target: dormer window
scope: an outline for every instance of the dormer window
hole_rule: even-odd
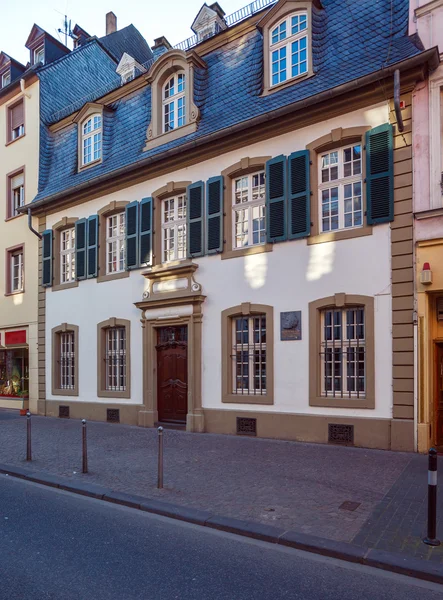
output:
[[[82,165],[84,166],[101,159],[102,155],[102,116],[99,114],[93,114],[84,121],[82,125]]]
[[[185,72],[178,72],[168,79],[163,88],[163,132],[166,133],[178,127],[180,127],[186,124],[186,109],[185,86]]]
[[[12,72],[8,71],[2,75],[1,84],[2,82],[2,88],[3,88],[10,84],[11,80],[11,73]]]
[[[135,77],[135,68],[133,68],[125,72],[121,75],[122,84],[128,83],[128,82],[133,80]]]
[[[306,12],[299,13],[290,15],[275,26],[271,31],[270,58],[270,65],[271,71],[270,75],[271,85],[273,86],[307,73],[308,71],[308,40],[307,31],[308,25]]]
[[[45,56],[44,45],[40,46],[34,50],[34,64],[36,64],[40,63],[44,64],[45,58]]]

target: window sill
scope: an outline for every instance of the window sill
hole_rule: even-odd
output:
[[[121,279],[129,277],[130,273],[130,271],[122,271],[114,273],[113,273],[97,277],[96,281],[98,283],[115,280]]]
[[[311,71],[308,72],[289,79],[273,86],[267,87],[264,89],[261,95],[262,97],[266,96],[295,84],[301,81],[310,78],[315,74]]]
[[[130,399],[130,390],[120,391],[99,390],[96,395],[100,398],[113,398]]]
[[[224,251],[221,255],[221,260],[235,258],[241,256],[245,256],[258,254],[266,252],[273,252],[273,244],[267,243],[260,245],[241,248],[233,250],[232,249]]]
[[[363,409],[375,409],[375,399],[370,397],[363,398],[336,398],[320,396],[309,398],[309,405],[312,406],[332,408],[340,408]]]
[[[350,230],[343,230],[332,232],[323,233],[311,236],[307,238],[307,244],[310,245],[328,242],[341,241],[339,240],[349,239],[367,236],[372,234],[372,226],[367,225],[362,227],[349,229]]]
[[[261,396],[255,395],[228,394],[222,396],[222,403],[248,404],[269,405],[274,405],[273,397],[269,395],[265,395]]]
[[[188,124],[157,136],[151,139],[148,139],[143,150],[144,151],[150,150],[174,140],[188,135],[195,132],[197,129],[197,122],[193,122]]]
[[[79,283],[77,280],[72,282],[61,284],[53,285],[52,287],[52,291],[59,291],[73,288],[78,287]]]
[[[61,389],[53,388],[52,391],[52,395],[57,396],[79,396],[78,389],[76,388],[72,390]]]
[[[6,292],[4,295],[5,297],[10,296],[14,296],[22,294],[24,294],[25,290],[24,289],[22,290],[10,292]]]
[[[95,166],[102,163],[103,162],[102,158],[101,158],[90,162],[84,165],[79,165],[78,170],[80,172],[87,169]]]
[[[5,222],[7,222],[12,221],[21,217],[25,216],[25,213],[21,213],[13,216],[7,217],[5,218]]]
[[[25,137],[26,133],[24,133],[24,134],[12,140],[7,141],[5,145],[5,146],[9,146],[14,143],[20,140]]]

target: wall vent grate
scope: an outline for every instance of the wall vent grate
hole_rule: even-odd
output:
[[[336,424],[328,424],[328,442],[333,444],[354,445],[354,425]]]
[[[237,424],[236,433],[239,435],[243,435],[256,436],[257,432],[257,427],[256,418],[237,417]]]
[[[70,407],[68,406],[63,406],[59,405],[59,418],[70,418]]]
[[[115,423],[119,423],[120,421],[120,413],[119,409],[107,409],[107,422]]]

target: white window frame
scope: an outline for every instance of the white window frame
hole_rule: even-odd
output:
[[[33,51],[34,59],[34,64],[36,64],[40,62],[42,62],[42,64],[45,64],[45,50],[44,45],[41,45]]]
[[[101,160],[102,156],[102,132],[103,124],[102,115],[98,113],[95,113],[88,116],[86,120],[81,123],[81,142],[82,166],[85,166]]]
[[[135,77],[135,66],[133,66],[121,74],[121,78],[122,84],[128,83],[128,82],[132,81]]]
[[[10,252],[10,293],[18,293],[23,292],[24,288],[24,267],[23,252],[23,248]],[[17,274],[15,273],[17,268]]]
[[[363,227],[364,221],[363,174],[363,147],[361,142],[348,145],[323,152],[318,155],[318,201],[319,229],[321,233],[328,233],[352,229],[357,229]],[[353,154],[353,149],[358,147],[360,148],[360,173],[345,176],[344,171],[344,155],[345,151],[351,150],[351,169],[353,174],[355,160],[352,160]],[[351,211],[346,211],[346,215],[352,214],[352,224],[348,225],[345,224],[345,186],[352,185],[352,192],[354,193],[354,184],[360,183],[360,196],[352,194]],[[327,215],[323,208],[323,192],[335,188],[338,190],[337,198],[338,206],[338,214],[332,214],[332,195],[329,191],[329,210]],[[336,166],[338,167],[338,173],[337,178],[322,183],[322,170],[328,168],[329,174],[331,178],[331,169]],[[338,162],[331,164],[327,167],[323,165],[323,159],[328,156],[330,161],[334,153],[337,153]],[[338,227],[332,229],[332,219],[338,215]],[[360,209],[356,208],[353,201],[359,197],[360,199]],[[325,225],[323,219],[329,219],[329,229],[324,229]],[[354,223],[360,216],[360,223]]]
[[[2,89],[11,83],[11,71],[9,70],[2,75]]]
[[[443,77],[436,79],[429,78],[430,88],[429,100],[430,106],[430,123],[431,123],[429,140],[430,174],[430,204],[429,209],[439,209],[443,207]],[[419,208],[414,206],[415,209]]]
[[[25,202],[24,172],[22,171],[11,177],[10,182],[11,189],[10,192],[10,200],[11,204],[10,211],[11,217],[19,215],[18,208],[24,206]],[[19,185],[14,187],[14,179],[21,176],[24,182]]]
[[[352,398],[365,399],[367,390],[367,363],[366,340],[366,311],[364,306],[347,306],[343,308],[330,307],[321,310],[321,338],[320,351],[321,373],[321,395],[330,399]],[[332,360],[331,365],[331,390],[326,390],[325,380],[326,376],[326,366],[325,355],[328,350],[332,350],[332,356],[339,356],[338,360]],[[363,390],[358,390],[358,367],[360,362],[357,357],[358,349],[364,352],[363,368]],[[325,319],[327,313],[332,313],[331,340],[325,340]],[[363,311],[363,338],[355,334],[359,326],[357,322],[357,311]],[[353,321],[349,325],[353,330],[354,336],[348,339],[348,313],[353,313]],[[335,381],[338,377],[341,381],[341,390],[335,390]],[[339,313],[341,314],[341,325],[336,324],[334,316]],[[348,388],[349,378],[355,380],[354,390]],[[334,373],[335,364],[341,364],[340,375]],[[354,374],[348,375],[348,366],[354,364]],[[352,354],[355,356],[353,361],[348,360]],[[340,331],[340,337],[338,337],[338,327]],[[337,339],[333,338],[337,332]]]
[[[279,21],[269,29],[269,54],[270,86],[271,88],[285,82],[305,75],[309,73],[310,64],[309,49],[309,17],[307,11],[299,11],[288,15]],[[298,19],[298,25],[293,25],[299,28],[295,33],[292,33],[293,23],[293,19]],[[278,70],[274,74],[273,63],[278,65]],[[278,51],[278,58],[275,62],[273,54]],[[274,76],[277,72],[279,75],[278,81],[274,81]],[[292,74],[293,68],[297,68],[298,72]],[[297,62],[293,62],[293,57],[297,57]],[[273,39],[277,30],[277,39]],[[284,76],[279,73],[285,72]],[[303,71],[300,70],[303,64]],[[300,29],[301,24],[304,29]]]
[[[186,87],[188,83],[186,79],[185,71],[178,71],[168,78],[162,89],[162,131],[165,133],[186,125]],[[174,91],[170,94],[171,86]]]
[[[74,331],[66,331],[58,334],[60,337],[60,389],[65,390],[75,390],[75,335]]]
[[[112,274],[125,271],[126,265],[126,233],[125,212],[120,212],[107,217],[106,220],[106,274]]]
[[[253,173],[234,178],[232,184],[232,237],[232,244],[233,250],[235,250],[247,247],[264,245],[266,242],[266,208],[265,185],[265,170],[260,170]],[[237,183],[247,181],[247,186],[243,187],[246,192],[247,201],[236,203],[237,195]],[[241,222],[247,224],[239,236],[237,230],[236,215],[242,211],[246,211],[246,218],[242,219]],[[264,227],[259,227],[258,231],[263,233],[263,240],[259,241],[254,243],[253,239],[254,235],[254,221],[258,221]],[[254,216],[255,209],[262,209],[263,215]],[[254,186],[254,177],[259,177],[258,186]],[[258,190],[256,199],[253,199],[254,189]],[[248,239],[252,233],[252,242]],[[238,243],[240,237],[242,241]]]
[[[169,197],[163,200],[161,209],[162,211],[161,219],[162,225],[162,262],[166,263],[178,260],[184,260],[187,256],[187,226],[186,222],[187,200],[186,194],[177,194],[179,195]]]
[[[60,284],[70,283],[75,281],[75,227],[67,229],[63,229],[60,233]]]
[[[106,329],[105,342],[106,367],[105,378],[105,391],[126,391],[127,386],[126,375],[127,347],[126,327],[122,326],[110,327]]]
[[[238,315],[231,317],[232,335],[232,358],[233,362],[232,375],[232,393],[237,396],[246,395],[248,396],[253,395],[262,396],[267,394],[267,359],[266,342],[257,341],[254,334],[258,331],[260,339],[260,334],[263,328],[262,318],[264,322],[265,339],[266,339],[267,329],[266,314],[255,314],[253,315]],[[246,321],[248,325],[247,332],[248,342],[243,341],[243,336],[241,336],[241,341],[237,341],[237,323]],[[248,359],[246,363],[241,356],[240,364],[240,375],[237,371],[237,361],[238,353],[242,354],[248,352]],[[247,386],[243,388],[242,383],[245,377],[247,380]],[[258,387],[255,387],[255,383],[256,377],[258,377]],[[255,368],[258,363],[258,376],[256,376],[256,372]],[[258,319],[258,329],[253,329]],[[246,374],[243,366],[247,363]],[[245,329],[240,329],[241,333],[245,332]],[[266,384],[263,387],[263,378]],[[244,322],[240,325],[244,328]]]

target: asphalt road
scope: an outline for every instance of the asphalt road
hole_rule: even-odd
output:
[[[350,564],[227,534],[160,517],[0,475],[0,600],[250,600],[386,600],[443,600],[443,587],[365,567]]]

